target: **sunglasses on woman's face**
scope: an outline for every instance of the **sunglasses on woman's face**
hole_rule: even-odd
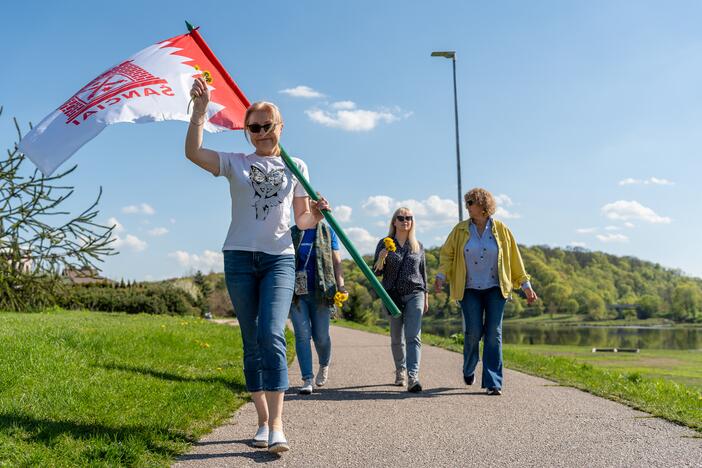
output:
[[[411,221],[413,220],[413,216],[405,216],[400,215],[396,216],[396,219],[401,222],[408,221],[412,222]]]
[[[466,202],[468,206],[473,206],[471,205],[475,204],[475,201],[470,199],[468,200],[466,201],[468,202]]]
[[[255,124],[249,124],[247,127],[250,133],[257,134],[263,129],[264,133],[268,133],[272,127],[273,127],[277,124],[273,123],[270,123],[262,124],[264,125],[253,123]]]

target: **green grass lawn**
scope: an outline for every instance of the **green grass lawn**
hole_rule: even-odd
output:
[[[702,351],[645,350],[638,354],[593,354],[590,348],[572,346],[526,345],[503,345],[505,367],[542,377],[626,404],[632,407],[692,428],[702,434]],[[423,343],[462,353],[462,334],[453,339],[422,333]],[[388,334],[386,327],[368,326],[342,320],[334,320],[335,324],[361,330],[384,334]]]
[[[0,313],[0,466],[166,466],[201,436],[220,423],[249,399],[244,384],[241,341],[238,329],[193,318],[87,312],[56,311],[32,314]],[[289,334],[289,356],[293,356],[293,342]]]

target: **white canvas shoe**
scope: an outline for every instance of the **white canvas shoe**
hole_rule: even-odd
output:
[[[274,453],[279,454],[287,451],[290,449],[287,441],[283,432],[279,431],[272,430],[269,435],[268,442],[268,451]]]
[[[320,366],[319,370],[316,377],[315,382],[316,386],[320,387],[324,386],[327,382],[328,378],[328,374],[329,366]]]
[[[313,390],[312,379],[305,379],[303,383],[299,390],[299,394],[304,395],[308,395],[312,394]]]
[[[268,447],[269,431],[268,426],[260,426],[257,431],[253,439],[253,446],[259,448],[264,448]]]

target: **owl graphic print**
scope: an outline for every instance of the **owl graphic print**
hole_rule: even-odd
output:
[[[232,208],[231,222],[223,250],[259,251],[275,255],[284,254],[294,254],[290,232],[293,198],[307,196],[304,188],[285,165],[281,157],[275,156],[260,156],[256,154],[226,153],[219,153],[220,161],[220,176],[227,178],[229,182]],[[308,178],[306,165],[298,158],[292,159],[304,175]]]
[[[255,207],[256,220],[265,220],[271,209],[277,206],[281,203],[281,189],[286,181],[285,169],[273,169],[269,172],[265,172],[265,170],[252,165],[250,168],[249,176],[255,193],[253,206]]]

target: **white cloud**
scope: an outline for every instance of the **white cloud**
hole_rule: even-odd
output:
[[[618,184],[621,186],[628,185],[674,185],[675,183],[667,179],[654,177],[653,176],[647,179],[641,179],[627,178],[620,180]]]
[[[217,252],[209,250],[205,250],[201,255],[195,254],[180,250],[168,254],[168,257],[176,259],[180,265],[189,269],[193,269],[205,271],[222,271],[223,267],[223,256],[222,252]]]
[[[444,236],[435,236],[432,240],[432,245],[430,246],[442,246],[446,240],[446,237]]]
[[[328,127],[340,129],[353,132],[368,131],[372,130],[380,123],[391,123],[409,115],[409,114],[402,116],[396,111],[384,110],[376,111],[361,109],[336,109],[330,112],[322,109],[315,108],[304,111],[312,121]]]
[[[352,208],[348,206],[344,205],[339,205],[333,209],[333,213],[336,219],[341,222],[346,222],[350,221],[351,216],[352,212]]]
[[[162,236],[168,233],[169,231],[167,228],[163,227],[157,227],[148,231],[148,234],[155,237]]]
[[[604,235],[600,234],[596,235],[596,238],[602,242],[607,243],[613,242],[620,243],[624,243],[629,241],[629,239],[626,235],[614,233]]]
[[[391,197],[383,195],[370,196],[363,202],[362,207],[366,213],[372,216],[390,216],[398,207],[405,207],[410,209],[416,218],[417,228],[420,232],[426,230],[430,227],[435,227],[455,223],[457,220],[458,205],[455,201],[447,199],[443,199],[436,195],[431,195],[424,200],[406,199],[408,200],[395,200]],[[384,227],[389,224],[389,218],[388,221],[377,222],[377,225]]]
[[[576,229],[576,233],[581,234],[589,234],[593,233],[597,231],[597,228],[591,227],[593,228],[580,228]]]
[[[495,215],[497,218],[508,219],[514,219],[521,218],[521,215],[516,213],[511,212],[501,206],[497,206],[496,210]]]
[[[514,205],[514,203],[508,195],[504,194],[499,194],[494,197],[497,207],[495,214],[496,218],[509,219],[514,219],[521,218],[521,215],[508,210],[504,207],[510,207]]]
[[[620,200],[615,202],[604,205],[601,210],[604,215],[609,219],[620,221],[638,220],[656,224],[666,224],[671,222],[671,218],[660,216],[651,209],[642,205],[635,201]]]
[[[577,241],[572,241],[567,245],[574,247],[579,247],[584,248],[586,247],[586,243]]]
[[[620,227],[611,225],[609,225],[604,228],[604,229],[608,231],[616,231],[621,229]]]
[[[356,108],[356,104],[354,102],[346,100],[347,101],[340,101],[332,103],[331,106],[333,109],[342,110],[349,110],[354,109]]]
[[[171,224],[175,224],[176,222],[175,218],[170,218],[170,222]]]
[[[376,246],[380,238],[372,235],[365,229],[358,227],[350,227],[345,230],[346,234],[358,251],[362,254],[374,254]]]
[[[630,222],[625,222],[624,225],[625,227],[630,228],[634,228],[635,226],[636,225]]]
[[[391,197],[383,195],[369,196],[364,203],[363,201],[362,207],[366,213],[372,216],[387,215],[391,214],[394,208],[394,201]]]
[[[122,212],[126,214],[137,214],[152,215],[156,213],[153,207],[146,203],[142,203],[138,205],[132,205],[126,206],[122,208]]]
[[[279,91],[280,93],[288,95],[293,97],[306,98],[320,98],[325,96],[321,93],[309,87],[304,85],[300,85],[293,88],[284,89]]]
[[[675,183],[669,180],[660,178],[652,177],[649,180],[651,184],[660,185],[674,185]]]
[[[106,226],[110,227],[114,226],[113,232],[116,234],[124,231],[124,228],[122,224],[114,217],[110,217],[107,221]]]
[[[507,206],[511,206],[514,204],[512,200],[508,195],[504,194],[499,194],[494,197],[497,204],[500,205]]]
[[[131,249],[132,251],[139,252],[143,251],[147,248],[148,244],[144,241],[133,235],[127,234],[125,237],[115,236],[115,240],[112,244],[112,246],[118,249],[124,247]]]

